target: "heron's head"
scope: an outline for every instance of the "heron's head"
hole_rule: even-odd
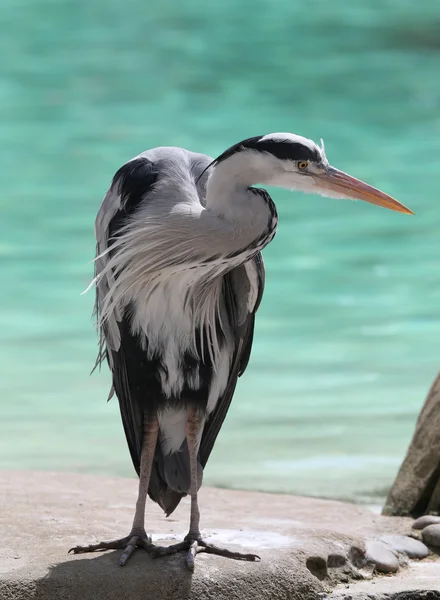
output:
[[[216,167],[234,162],[234,169],[228,174],[238,181],[249,178],[253,179],[252,183],[262,183],[334,198],[363,200],[396,211],[413,214],[411,210],[387,194],[333,167],[329,163],[326,157],[323,140],[319,147],[314,141],[292,133],[273,133],[267,135],[250,138],[242,141],[228,149],[213,162]]]

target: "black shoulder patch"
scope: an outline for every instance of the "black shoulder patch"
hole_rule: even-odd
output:
[[[287,140],[282,140],[270,139],[262,140],[263,136],[256,136],[242,141],[229,148],[216,159],[215,163],[221,162],[238,152],[248,149],[270,153],[280,160],[304,160],[317,161],[321,159],[318,150],[312,150],[307,146],[300,143],[291,142]]]
[[[145,157],[139,157],[127,163],[120,168],[115,175],[112,182],[112,187],[117,186],[117,190],[121,198],[124,212],[129,213],[140,203],[143,197],[157,181],[157,170],[154,163]]]
[[[127,163],[120,168],[113,177],[112,188],[116,188],[117,192],[121,198],[121,208],[117,211],[109,224],[109,237],[113,238],[117,236],[117,232],[126,224],[128,218],[136,209],[140,204],[145,196],[150,191],[157,181],[158,177],[158,172],[155,164],[150,160],[143,157],[139,157]]]

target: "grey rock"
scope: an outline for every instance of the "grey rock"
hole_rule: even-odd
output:
[[[435,547],[440,549],[440,524],[433,524],[429,525],[422,530],[422,537],[423,541],[427,544]]]
[[[414,434],[406,456],[400,468],[394,483],[390,491],[383,510],[383,515],[404,516],[410,516],[416,509],[424,513],[440,511],[440,479],[439,474],[440,438],[440,373],[433,384],[418,418]]]
[[[425,544],[418,540],[407,536],[395,535],[388,535],[380,538],[382,542],[396,551],[404,554],[410,558],[421,559],[427,557],[429,554],[429,550]]]
[[[412,526],[413,529],[419,530],[423,529],[429,525],[434,524],[440,524],[440,516],[429,515],[425,515],[420,517],[415,520]]]
[[[374,563],[377,571],[384,573],[394,573],[398,571],[399,567],[399,561],[396,555],[391,548],[382,542],[371,540],[366,542],[366,560]]]

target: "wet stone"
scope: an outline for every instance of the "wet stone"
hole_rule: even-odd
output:
[[[433,524],[429,525],[422,530],[422,537],[423,541],[427,544],[435,547],[440,549],[440,524]]]
[[[421,530],[430,525],[435,524],[440,524],[440,516],[429,515],[425,515],[420,517],[415,520],[412,526],[413,529]]]
[[[419,559],[426,558],[429,554],[429,550],[425,544],[420,541],[406,536],[392,535],[380,537],[382,542],[397,552],[402,553],[410,558]]]
[[[384,573],[394,573],[398,571],[399,567],[399,562],[397,557],[390,547],[379,541],[366,541],[366,553],[365,558],[370,562],[374,563],[377,571]]]

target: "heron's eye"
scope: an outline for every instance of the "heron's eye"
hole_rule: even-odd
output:
[[[307,168],[308,166],[308,162],[306,161],[299,161],[297,164],[297,166],[299,170],[303,170]]]

